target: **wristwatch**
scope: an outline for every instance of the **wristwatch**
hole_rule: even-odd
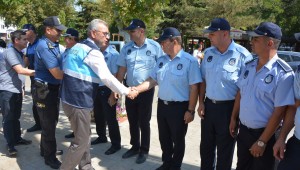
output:
[[[257,143],[258,146],[261,147],[265,147],[266,145],[266,143],[260,140],[258,140]]]
[[[187,112],[191,113],[193,116],[195,113],[195,111],[193,110],[187,110]]]

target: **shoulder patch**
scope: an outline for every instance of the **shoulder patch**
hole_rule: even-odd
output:
[[[253,59],[246,62],[245,64],[248,64],[256,60],[257,59],[259,58],[257,56],[253,56]]]
[[[281,66],[281,67],[285,72],[289,72],[294,71],[292,69],[286,62],[279,58],[279,60],[278,58],[276,62]]]

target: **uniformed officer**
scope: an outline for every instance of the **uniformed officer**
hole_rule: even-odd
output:
[[[300,100],[300,66],[298,66],[298,68],[296,72],[295,71],[294,84],[294,92],[296,100],[296,102],[294,106],[289,106],[285,115],[283,125],[280,132],[279,136],[273,148],[273,153],[275,157],[279,160],[281,160],[278,166],[278,170],[298,169],[300,166],[300,159],[299,155],[300,151]],[[295,128],[293,136],[288,140],[286,144],[285,143],[286,140],[289,133],[292,129],[295,125]],[[297,41],[300,41],[300,33],[295,33],[295,37]]]
[[[163,165],[156,169],[160,170],[169,169],[175,170],[180,169],[184,155],[185,147],[185,137],[188,125],[194,118],[195,108],[197,101],[198,84],[202,82],[199,65],[197,59],[183,51],[181,44],[182,44],[182,39],[179,32],[176,28],[170,27],[165,29],[164,29],[162,34],[158,40],[161,45],[163,50],[166,54],[157,59],[157,63],[150,77],[144,82],[136,88],[140,93],[150,89],[159,84],[158,98],[157,118],[159,133],[159,139],[161,144]]]
[[[42,129],[40,151],[41,149],[41,156],[44,156],[45,164],[50,166],[51,168],[58,169],[62,163],[55,157],[57,147],[56,142],[55,133],[56,125],[58,121],[59,111],[59,98],[58,98],[60,83],[64,73],[60,69],[60,60],[61,54],[58,42],[62,32],[66,27],[60,23],[60,19],[56,16],[52,16],[46,18],[43,22],[44,36],[40,39],[36,48],[35,59],[35,64],[34,66],[36,71],[35,78],[35,85],[36,95],[35,99]]]
[[[204,81],[200,84],[198,113],[201,118],[201,141],[200,145],[201,167],[202,170],[210,170],[215,168],[218,170],[231,170],[232,159],[233,155],[235,140],[230,134],[228,130],[231,114],[238,89],[236,82],[241,72],[241,68],[245,65],[245,60],[250,60],[251,56],[249,52],[245,48],[240,45],[235,43],[230,37],[230,24],[225,18],[216,18],[211,21],[210,26],[204,32],[208,34],[212,47],[205,50],[203,59],[201,65],[201,74]],[[217,150],[217,161],[215,158],[216,148]]]
[[[98,89],[96,97],[94,101],[94,114],[96,126],[96,130],[99,137],[91,143],[92,145],[107,141],[106,134],[106,125],[108,125],[109,135],[111,142],[111,147],[104,154],[108,155],[112,154],[121,149],[121,137],[118,122],[116,116],[116,100],[111,90],[106,86],[102,83],[100,83]],[[104,56],[104,58],[111,73],[115,76],[118,70],[118,67],[116,63],[119,56],[119,54],[113,46],[109,45],[109,41],[106,41],[105,46],[100,47],[101,50]]]
[[[117,65],[120,66],[117,75],[118,81],[123,81],[123,80],[126,73],[126,84],[129,86],[136,86],[140,84],[146,80],[149,76],[155,65],[158,57],[162,55],[162,51],[160,45],[156,42],[152,40],[147,38],[145,33],[146,29],[144,22],[138,19],[133,19],[128,27],[123,30],[127,30],[130,36],[131,42],[127,43],[122,49],[120,53],[120,57],[118,58]],[[128,158],[133,156],[139,154],[136,160],[138,164],[145,162],[147,158],[149,150],[150,144],[150,122],[152,110],[152,106],[154,91],[154,89],[152,89],[140,94],[137,98],[133,100],[126,98],[125,105],[128,118],[131,138],[130,143],[133,147],[124,154],[123,154],[122,158]]]
[[[93,170],[90,153],[90,122],[91,118],[90,113],[92,110],[94,105],[93,101],[101,79],[104,84],[115,92],[132,97],[136,97],[137,92],[129,89],[122,84],[112,75],[107,67],[103,54],[98,50],[90,47],[82,43],[77,43],[68,51],[66,56],[63,61],[63,68],[64,74],[61,87],[61,97],[63,109],[71,124],[71,127],[74,132],[75,137],[70,146],[65,156],[60,169],[63,170],[73,170],[78,164],[80,169],[89,170]],[[88,34],[91,36],[97,36],[96,44],[104,44],[107,40],[108,24],[100,19],[96,19],[91,22],[88,27]]]
[[[29,69],[33,69],[34,71],[34,60],[35,50],[38,43],[39,39],[37,36],[37,34],[35,26],[32,24],[26,24],[21,28],[26,32],[26,36],[29,43],[28,44],[26,51],[24,60],[25,64]],[[40,120],[39,116],[37,112],[36,103],[33,98],[32,111],[33,115],[35,122],[35,123],[32,127],[27,129],[27,132],[32,132],[36,131],[41,130]],[[34,76],[30,76],[31,84],[31,91],[34,87]]]
[[[237,138],[237,155],[238,159],[237,164],[237,170],[253,169],[254,170],[269,170],[273,169],[275,160],[273,156],[273,152],[272,148],[275,142],[275,132],[278,128],[284,114],[288,105],[294,105],[294,95],[292,86],[294,77],[293,72],[288,64],[278,57],[277,52],[282,36],[281,28],[276,24],[269,22],[263,22],[253,31],[247,32],[252,38],[251,42],[252,52],[256,54],[253,60],[247,63],[240,76],[237,83],[240,90],[237,95],[231,120],[230,127],[231,133],[236,126],[236,122],[239,117],[240,121],[240,126]]]

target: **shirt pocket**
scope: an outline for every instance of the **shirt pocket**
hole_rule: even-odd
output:
[[[238,79],[238,67],[234,65],[232,66],[233,65],[229,65],[225,64],[223,67],[223,78],[224,80],[235,81]]]
[[[175,69],[171,71],[170,78],[172,83],[177,84],[182,84],[182,83],[184,80],[184,71],[183,69],[179,70],[177,69]]]
[[[258,86],[259,91],[260,91],[265,94],[269,94],[272,93],[273,90],[275,86],[275,80],[271,80],[273,81],[269,83],[264,82],[266,81],[265,79],[261,81]]]

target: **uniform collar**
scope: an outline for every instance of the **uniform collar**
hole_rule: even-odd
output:
[[[271,70],[273,65],[277,60],[278,59],[278,55],[276,53],[275,56],[264,65],[264,67],[265,67],[269,70]]]
[[[217,53],[222,54],[220,55],[225,55],[230,51],[236,51],[235,43],[233,39],[232,39],[230,44],[227,49],[223,54],[220,53],[218,49],[214,46],[213,47],[214,51]]]
[[[43,36],[43,38],[46,42],[49,48],[49,49],[57,47],[59,47],[59,43],[57,42],[53,42],[46,37],[47,36]]]
[[[183,55],[183,49],[181,49],[176,55],[173,60],[176,58],[181,58]],[[171,59],[167,53],[166,56],[165,54],[166,59],[170,60]]]
[[[102,53],[104,54],[102,55],[105,55],[109,53],[110,53],[112,47],[111,46],[110,44]]]
[[[37,36],[36,38],[32,44],[30,43],[29,42],[29,46],[32,46],[37,43],[39,39],[38,38]]]
[[[97,46],[93,40],[88,37],[86,40],[96,45]]]
[[[148,38],[145,38],[144,44],[141,46],[140,47],[136,45],[134,41],[132,41],[132,47],[137,48],[142,48],[144,46],[148,46],[146,45],[150,43],[149,42]]]

